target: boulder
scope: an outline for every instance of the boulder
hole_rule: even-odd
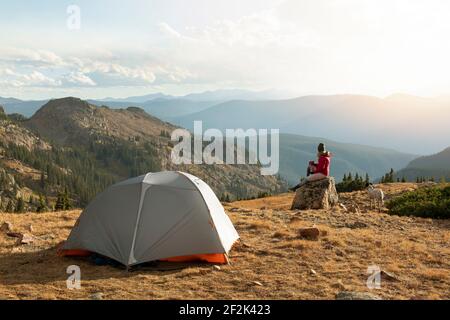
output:
[[[318,240],[318,239],[320,235],[320,231],[319,229],[315,227],[310,227],[312,228],[303,228],[299,229],[299,237],[311,240]]]
[[[316,209],[323,209],[327,210],[333,207],[338,204],[338,194],[336,190],[335,183],[335,179],[332,177],[326,177],[328,178],[318,181],[308,182],[299,188],[296,192],[292,205],[291,210],[297,209],[301,210]]]

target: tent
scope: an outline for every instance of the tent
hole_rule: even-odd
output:
[[[115,184],[96,197],[81,214],[66,242],[62,246],[62,255],[69,256],[88,254],[93,252],[113,259],[128,267],[146,262],[159,260],[168,261],[187,261],[200,260],[213,263],[227,263],[229,251],[239,236],[220,202],[210,187],[200,179],[187,173],[166,171],[168,172],[150,173]]]

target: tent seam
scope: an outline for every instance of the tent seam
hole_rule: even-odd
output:
[[[213,218],[211,214],[211,211],[207,203],[203,194],[191,179],[182,172],[178,171],[177,172],[190,182],[196,189],[199,192],[206,207],[211,221],[212,221],[214,225],[214,229],[220,244],[225,254],[227,254],[227,250],[226,250],[218,231]]]
[[[144,182],[141,182],[142,186],[141,187],[141,193],[139,201],[139,206],[138,210],[135,224],[133,237],[129,255],[128,256],[127,266],[129,266],[133,264],[134,263],[130,263],[131,258],[135,259],[134,254],[135,243],[137,235],[138,226],[140,219],[141,214],[143,207],[143,198],[144,198],[147,191],[150,186],[146,188]],[[148,175],[152,173],[147,173],[149,174],[146,174],[143,181],[144,181],[147,176]]]

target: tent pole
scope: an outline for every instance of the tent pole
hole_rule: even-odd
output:
[[[231,260],[230,260],[228,255],[226,252],[225,255],[226,261],[228,265],[231,265]]]

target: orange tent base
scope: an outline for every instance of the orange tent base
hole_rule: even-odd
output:
[[[228,260],[225,254],[200,254],[198,255],[182,256],[163,259],[158,260],[160,261],[167,262],[198,262],[196,261],[202,262],[218,264],[227,264]],[[84,257],[91,256],[92,252],[85,250],[60,250],[57,255],[64,257]]]
[[[58,255],[64,257],[86,257],[91,255],[92,253],[92,252],[85,250],[62,250],[58,252]]]
[[[171,262],[193,262],[198,261],[210,263],[221,264],[227,264],[228,260],[225,254],[200,254],[196,255],[182,256],[163,259],[158,260],[160,261]]]

